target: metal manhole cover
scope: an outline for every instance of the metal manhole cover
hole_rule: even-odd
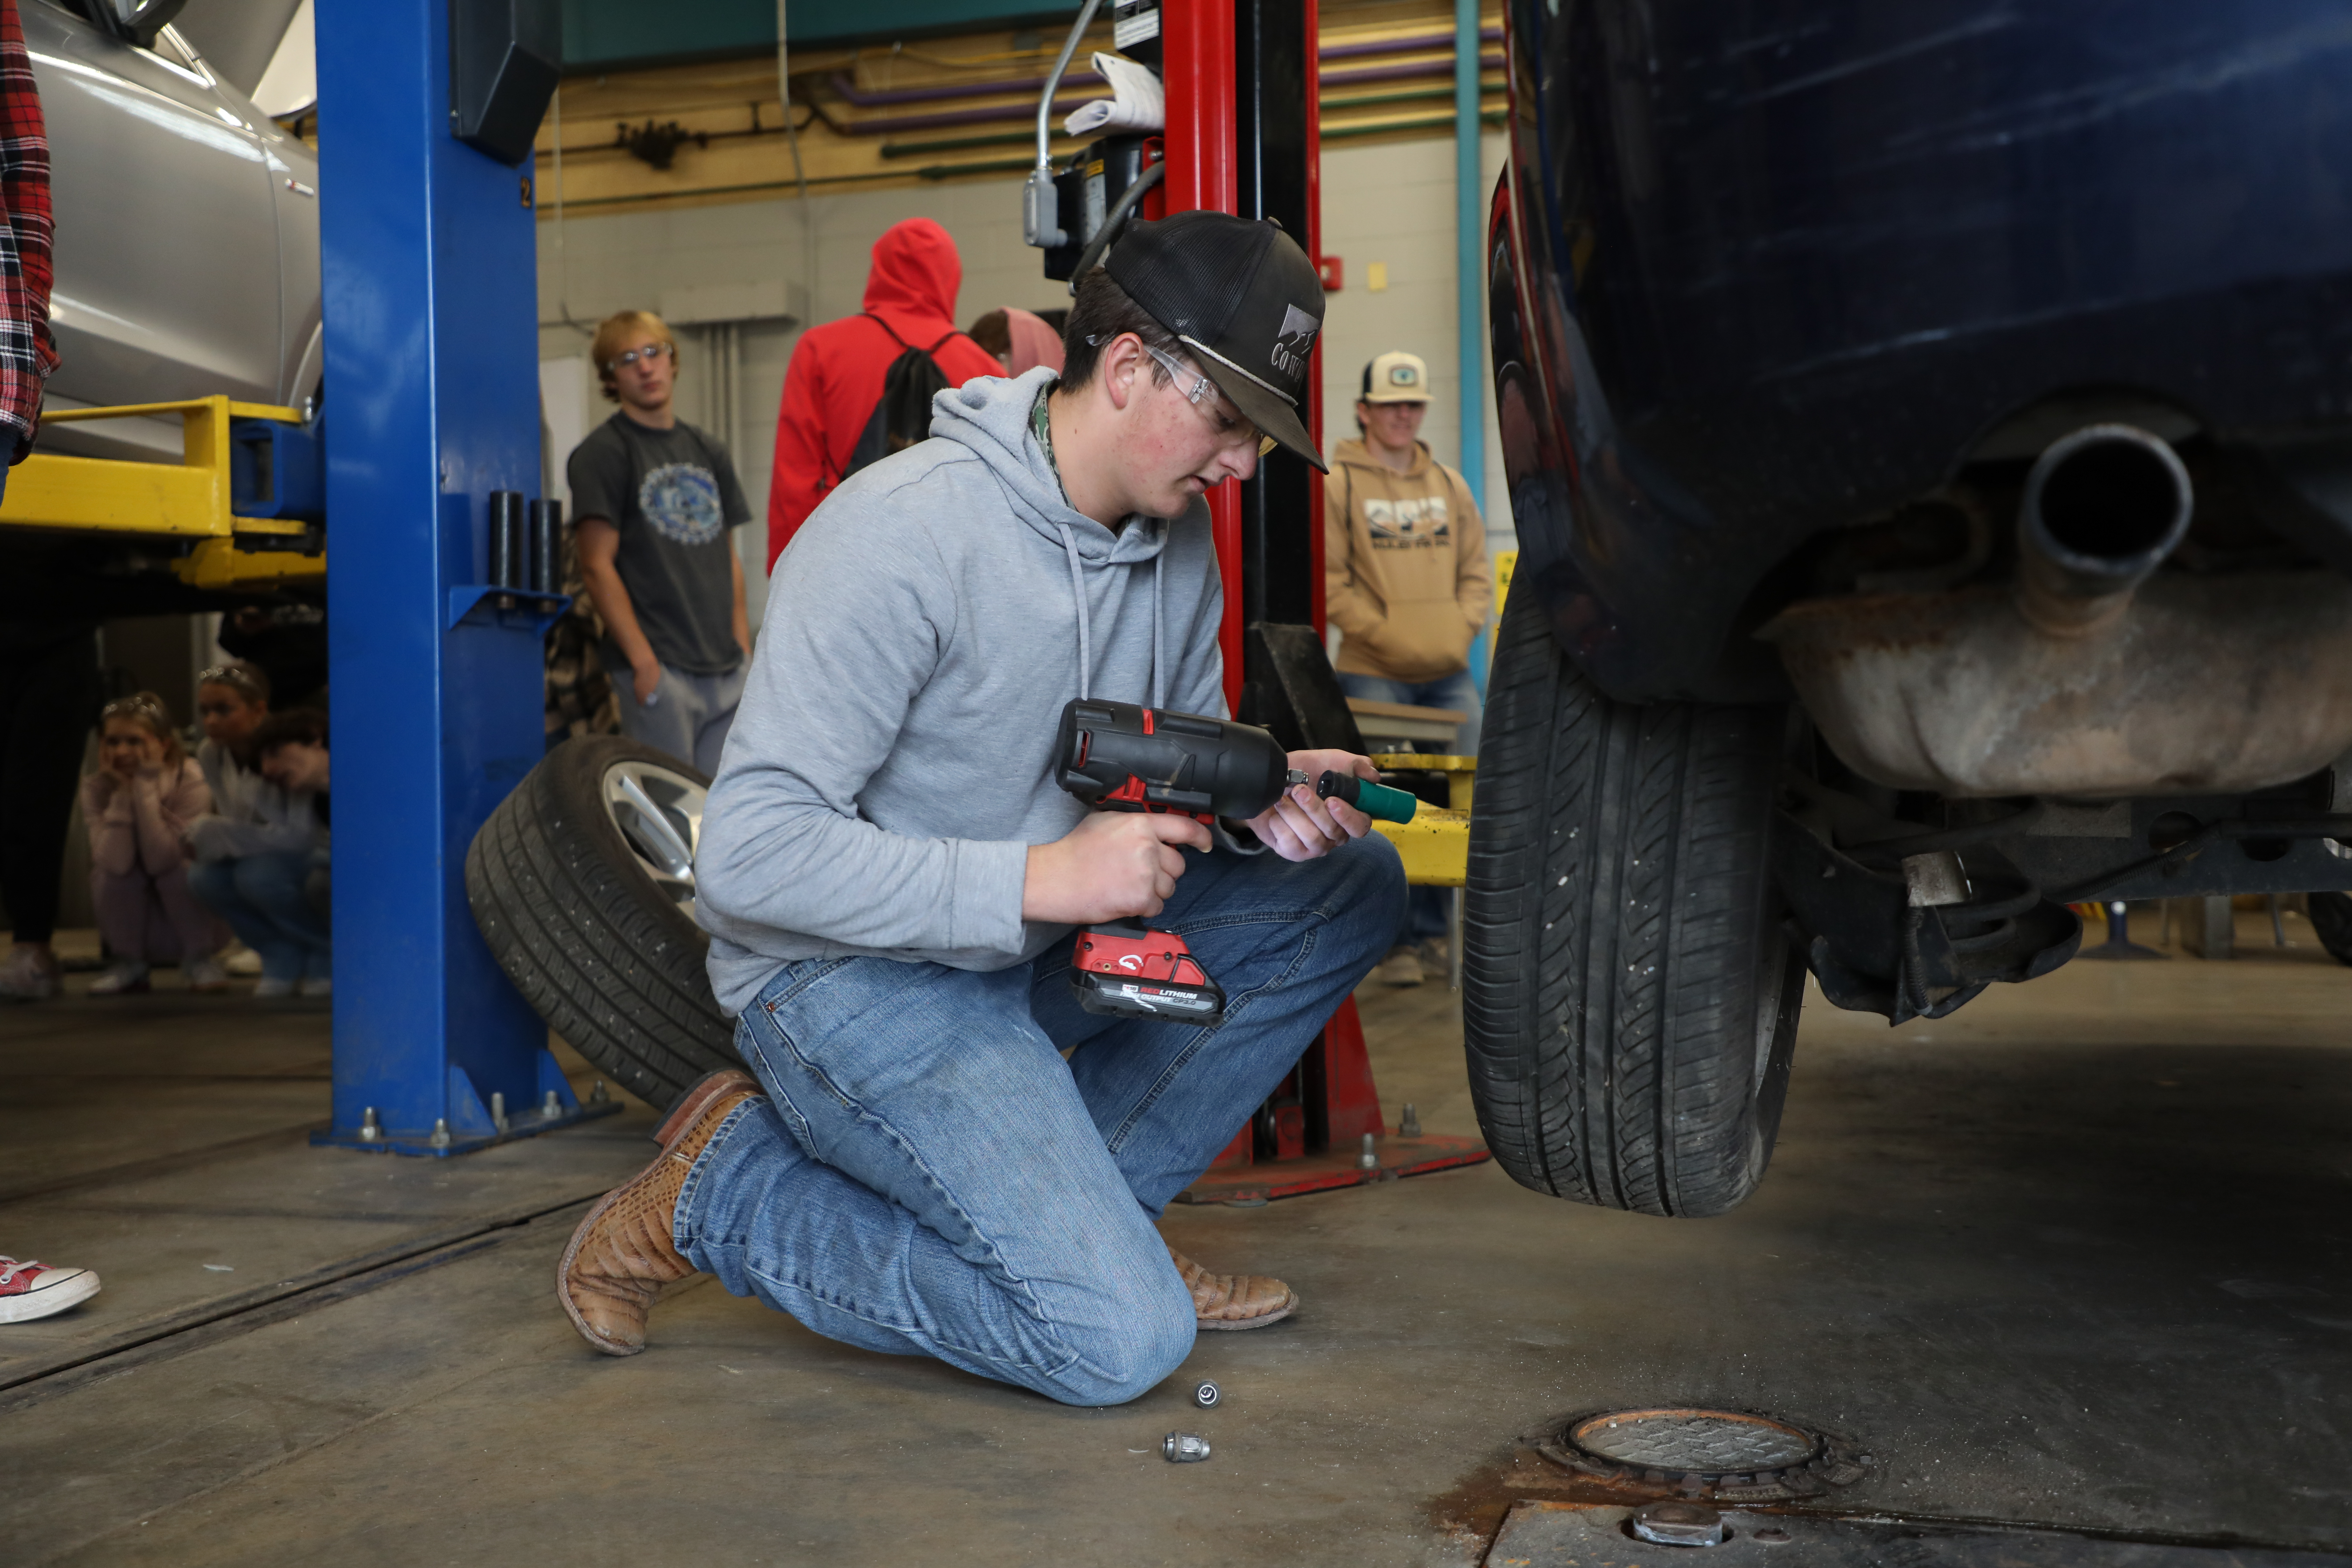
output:
[[[1570,1441],[1589,1453],[1623,1464],[1674,1472],[1721,1473],[1780,1468],[1811,1458],[1821,1447],[1820,1439],[1802,1430],[1760,1416],[1720,1411],[1663,1409],[1604,1413],[1580,1423],[1567,1432]]]
[[[1576,1417],[1534,1439],[1538,1451],[1556,1462],[1603,1481],[1732,1500],[1764,1500],[1812,1495],[1861,1479],[1869,1459],[1841,1438],[1755,1413],[1692,1407],[1603,1411]]]

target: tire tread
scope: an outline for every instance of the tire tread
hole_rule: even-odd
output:
[[[1684,703],[1620,704],[1604,698],[1559,654],[1534,595],[1516,584],[1498,634],[1472,828],[1465,940],[1465,1035],[1474,1101],[1496,1160],[1525,1186],[1602,1206],[1663,1215],[1720,1214],[1744,1198],[1760,1177],[1777,1121],[1796,1013],[1782,995],[1764,1070],[1758,1070],[1758,1018],[1763,976],[1789,986],[1795,966],[1780,936],[1768,872],[1772,794],[1783,745],[1784,710]]]

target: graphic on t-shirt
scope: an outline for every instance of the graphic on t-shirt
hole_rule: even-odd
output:
[[[1447,501],[1443,496],[1400,500],[1365,499],[1363,506],[1370,537],[1376,547],[1433,546],[1450,540],[1450,517]]]
[[[719,538],[725,523],[717,479],[709,468],[695,463],[673,463],[653,468],[640,483],[637,499],[640,510],[659,533],[677,543],[690,545],[707,544]]]

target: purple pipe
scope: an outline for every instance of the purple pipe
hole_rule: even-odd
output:
[[[1318,59],[1326,61],[1452,47],[1454,39],[1454,31],[1447,29],[1359,43],[1326,45],[1318,48]],[[1504,29],[1496,26],[1483,28],[1480,35],[1482,43],[1501,43]]]
[[[1454,61],[1448,59],[1396,66],[1384,66],[1321,71],[1318,81],[1323,89],[1427,78],[1453,78],[1454,71]],[[1503,68],[1502,56],[1482,54],[1479,64],[1482,70]]]

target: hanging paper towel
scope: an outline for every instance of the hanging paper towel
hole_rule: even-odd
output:
[[[1112,99],[1090,100],[1070,113],[1064,128],[1070,136],[1088,136],[1102,129],[1116,132],[1158,132],[1165,128],[1164,89],[1160,79],[1146,67],[1109,53],[1097,52],[1092,55],[1092,66],[1112,87]]]

